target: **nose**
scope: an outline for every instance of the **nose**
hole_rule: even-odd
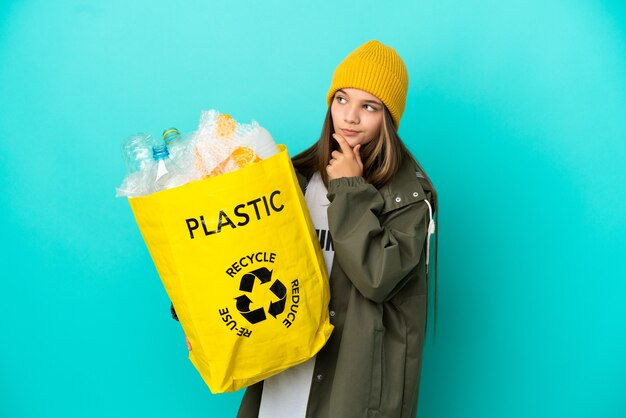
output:
[[[348,105],[350,106],[346,106],[344,116],[344,120],[346,123],[353,124],[357,124],[359,123],[358,110],[356,106]]]

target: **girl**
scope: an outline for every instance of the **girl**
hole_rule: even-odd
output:
[[[292,159],[323,249],[330,280],[331,298],[329,307],[331,320],[335,328],[327,344],[313,359],[248,388],[241,403],[238,417],[289,418],[414,417],[416,413],[422,349],[425,334],[427,305],[427,271],[430,235],[434,232],[433,216],[437,209],[436,193],[429,179],[399,138],[397,131],[405,105],[408,86],[408,76],[404,63],[395,50],[376,41],[370,41],[353,51],[336,69],[327,96],[328,110],[320,138],[313,146]]]

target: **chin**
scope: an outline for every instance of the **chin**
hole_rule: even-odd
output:
[[[346,138],[346,140],[351,147],[353,148],[357,145],[362,143],[362,141],[357,139]]]

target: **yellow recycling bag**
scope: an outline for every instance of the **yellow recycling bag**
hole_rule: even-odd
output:
[[[232,172],[141,197],[128,198],[134,215],[167,293],[173,303],[184,331],[192,346],[189,358],[213,393],[234,391],[255,383],[312,357],[325,345],[333,329],[328,316],[329,286],[322,254],[286,147],[279,145],[280,152],[274,156]]]

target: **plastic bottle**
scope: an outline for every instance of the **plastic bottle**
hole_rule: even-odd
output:
[[[184,182],[181,170],[176,163],[170,156],[167,145],[163,144],[164,145],[153,146],[153,159],[155,163],[151,168],[149,191],[151,193],[182,185]]]
[[[278,153],[279,150],[269,132],[264,128],[259,125],[255,120],[250,124],[241,124],[241,135],[238,135],[238,143],[253,150],[256,155],[261,159],[266,159]]]
[[[152,146],[154,143],[154,139],[150,134],[142,133],[137,133],[127,138],[122,145],[122,152],[126,167],[127,174],[135,173],[147,169],[147,167],[153,163],[152,152]]]
[[[175,128],[169,128],[164,130],[162,134],[162,138],[163,142],[167,147],[171,158],[176,159],[185,152],[186,142],[182,137],[180,131]]]
[[[163,131],[162,138],[162,139],[168,147],[168,149],[171,149],[172,145],[180,141],[181,137],[180,131],[177,129],[172,127],[167,129]]]
[[[121,186],[116,189],[116,196],[119,197],[123,196],[130,197],[138,196],[146,194],[146,176],[154,162],[152,155],[152,147],[154,140],[151,135],[144,133],[138,133],[126,138],[122,145],[122,153],[126,168],[126,175]]]
[[[266,129],[261,126],[257,124],[258,129],[254,138],[253,148],[261,159],[266,159],[280,152],[277,146],[270,133]]]

